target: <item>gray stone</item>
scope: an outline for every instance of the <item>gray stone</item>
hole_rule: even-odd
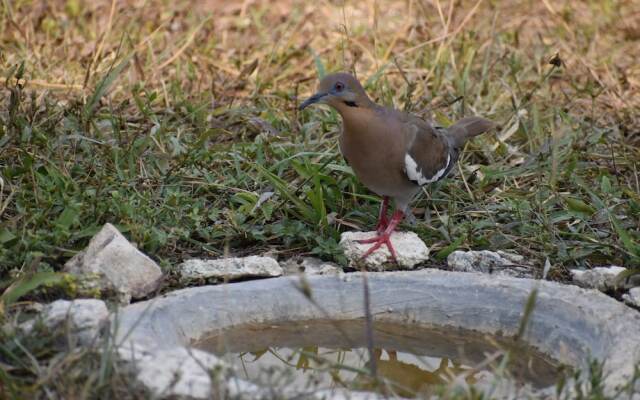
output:
[[[411,272],[386,272],[367,275],[371,298],[371,311],[374,321],[407,324],[408,329],[414,324],[436,328],[469,330],[488,335],[500,335],[506,338],[517,335],[521,326],[522,312],[533,290],[537,291],[536,301],[523,338],[524,342],[563,364],[576,368],[585,368],[591,359],[604,361],[605,388],[610,394],[616,386],[628,383],[640,358],[640,337],[628,333],[640,331],[640,313],[597,291],[547,281],[482,274],[425,269]],[[301,278],[296,276],[242,283],[191,288],[175,291],[160,298],[127,306],[118,316],[116,338],[127,337],[131,340],[144,342],[149,348],[168,349],[201,340],[213,332],[246,324],[263,324],[334,319],[335,320],[364,319],[363,298],[363,273],[354,273],[341,276],[305,276],[306,291],[300,290]]]
[[[337,264],[312,257],[304,257],[300,259],[295,258],[287,260],[281,264],[286,275],[299,274],[303,273],[306,275],[336,275],[344,272],[342,268]]]
[[[154,352],[138,362],[136,379],[155,395],[164,397],[175,396],[202,399],[212,397],[212,378],[224,379],[227,369],[226,365],[213,355],[196,349],[188,349],[184,347],[169,348]]]
[[[102,291],[108,292],[113,291],[117,293],[121,303],[128,303],[133,298],[141,298],[147,296],[158,288],[161,282],[162,274],[161,270],[155,262],[136,248],[112,225],[107,223],[91,240],[87,248],[70,259],[65,265],[64,270],[75,275],[98,277],[96,283]]]
[[[338,264],[331,262],[324,261],[320,259],[311,257],[303,258],[301,266],[305,274],[310,275],[336,275],[342,272],[342,268]]]
[[[275,259],[270,257],[252,256],[240,258],[227,258],[211,260],[192,259],[185,261],[177,267],[182,280],[187,282],[202,279],[209,280],[230,281],[249,278],[257,278],[276,277],[283,274],[283,270]]]
[[[241,399],[251,399],[258,398],[265,393],[264,389],[250,382],[238,378],[236,371],[223,360],[211,354],[204,351],[183,346],[160,348],[156,346],[149,346],[149,342],[126,338],[117,345],[117,353],[119,360],[126,363],[132,371],[135,379],[157,398],[173,397],[192,399],[228,398]]]
[[[395,265],[391,259],[391,255],[386,245],[383,245],[371,254],[366,259],[361,260],[362,256],[373,244],[364,244],[358,243],[358,240],[369,239],[377,236],[377,232],[344,232],[341,236],[340,245],[350,263],[350,266],[356,268],[363,264],[368,270],[377,271],[382,271],[388,269],[413,269],[420,263],[429,259],[429,249],[421,239],[413,232],[393,232],[391,236],[391,242],[396,252],[398,265]]]
[[[77,299],[72,301],[62,300],[55,301],[45,306],[36,318],[21,324],[20,329],[28,333],[32,332],[37,323],[41,322],[48,331],[54,331],[62,329],[73,338],[77,339],[80,344],[86,345],[90,344],[97,338],[101,331],[108,321],[109,317],[108,309],[103,301],[95,299]]]
[[[628,304],[635,307],[640,307],[640,287],[634,287],[629,290],[628,293],[623,294],[622,297],[623,301]]]
[[[500,251],[495,252],[486,250],[480,251],[453,251],[447,258],[448,268],[454,271],[465,272],[478,272],[506,276],[534,278],[534,267],[529,263],[525,261],[524,257],[519,255]]]
[[[620,273],[627,271],[627,268],[616,266],[610,266],[608,267],[596,267],[589,270],[574,269],[570,270],[574,282],[579,286],[587,288],[593,288],[604,291],[620,288],[628,288],[638,285],[638,276],[633,277],[632,279],[626,282],[617,282],[617,278]]]

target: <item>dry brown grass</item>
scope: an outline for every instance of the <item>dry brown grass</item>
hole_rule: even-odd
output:
[[[501,91],[505,94],[491,101],[510,101],[510,90],[528,91],[535,83],[533,79],[545,70],[548,60],[557,50],[566,68],[562,75],[554,77],[554,95],[551,99],[574,111],[596,116],[600,124],[619,124],[628,134],[637,132],[640,104],[640,29],[640,3],[633,1],[429,1],[255,1],[230,2],[224,1],[84,1],[80,0],[24,1],[7,2],[0,41],[3,52],[0,66],[5,71],[25,59],[31,87],[40,90],[56,90],[60,96],[84,93],[113,65],[114,60],[135,49],[134,63],[112,95],[126,96],[129,84],[143,80],[146,87],[166,89],[167,83],[177,78],[185,92],[211,90],[222,98],[243,98],[282,91],[290,92],[292,85],[315,78],[313,51],[323,59],[329,68],[355,70],[361,77],[369,77],[387,65],[384,76],[394,88],[404,84],[395,62],[404,70],[410,80],[418,82],[414,95],[435,98],[452,88],[431,86],[436,62],[421,62],[421,58],[427,56],[443,60],[455,71],[465,67],[459,48],[472,42],[479,52],[492,48],[489,69],[509,56],[529,61],[525,68],[535,73],[524,76],[517,89],[505,84]],[[595,94],[595,112],[592,107],[589,90]],[[500,34],[505,32],[514,38],[507,42]],[[471,68],[482,68],[482,62],[475,62]],[[314,83],[307,82],[305,92]]]

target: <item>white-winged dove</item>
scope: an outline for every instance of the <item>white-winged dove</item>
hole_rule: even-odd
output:
[[[314,103],[326,104],[337,110],[344,122],[339,144],[344,158],[364,185],[383,198],[377,226],[377,237],[359,242],[373,244],[361,258],[365,258],[384,244],[388,247],[392,257],[396,262],[395,252],[389,237],[403,218],[411,200],[420,190],[421,186],[441,180],[448,174],[457,161],[460,151],[468,139],[488,131],[495,125],[488,120],[478,117],[466,117],[447,128],[435,126],[417,117],[400,111],[375,104],[368,96],[358,80],[352,75],[345,73],[336,73],[327,76],[321,80],[318,91],[299,106],[300,110]],[[394,199],[395,211],[390,220],[386,219],[389,198]]]

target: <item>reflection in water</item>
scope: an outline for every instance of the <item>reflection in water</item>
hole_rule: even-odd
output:
[[[375,349],[374,354],[377,364],[377,373],[391,389],[393,393],[405,397],[411,397],[421,393],[428,393],[431,386],[446,384],[454,378],[465,374],[465,381],[470,384],[477,383],[474,375],[478,372],[473,370],[473,368],[465,366],[457,362],[453,362],[446,358],[441,358],[438,367],[430,371],[425,367],[421,367],[414,364],[398,360],[398,354],[395,350],[387,351],[389,357],[386,360],[382,358],[383,349]],[[365,390],[375,390],[379,387],[374,383],[370,383],[360,387]]]
[[[374,323],[374,339],[376,347],[373,352],[377,368],[377,379],[371,379],[369,355],[365,347],[366,337],[362,321],[318,321],[310,323],[291,323],[280,325],[248,325],[221,332],[215,332],[207,339],[194,345],[223,356],[240,365],[246,379],[275,387],[286,387],[293,390],[317,390],[339,388],[380,392],[405,397],[432,395],[439,387],[455,380],[475,384],[480,380],[490,381],[507,347],[514,347],[506,341],[467,332],[443,331],[378,322]],[[510,376],[518,381],[540,387],[551,385],[555,381],[557,367],[535,352],[521,348],[511,355],[515,362],[510,363]]]
[[[287,383],[299,389],[318,387],[342,387],[356,390],[385,392],[405,397],[413,397],[417,395],[430,393],[433,386],[445,384],[462,375],[467,383],[472,384],[476,383],[477,370],[446,358],[439,359],[428,357],[418,358],[413,355],[393,350],[374,349],[377,366],[378,379],[372,380],[369,374],[369,361],[363,361],[367,353],[365,349],[338,350],[314,347],[307,347],[300,349],[270,349],[237,355],[244,366],[245,378],[254,380],[269,372],[275,372],[280,367],[295,369]],[[431,368],[429,364],[438,364]]]

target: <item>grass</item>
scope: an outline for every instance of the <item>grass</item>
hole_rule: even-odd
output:
[[[466,115],[482,115],[500,124],[498,132],[473,139],[462,156],[456,176],[426,189],[413,206],[417,224],[405,227],[419,233],[440,261],[455,249],[503,249],[537,260],[540,270],[548,258],[551,279],[566,280],[568,268],[615,264],[637,268],[640,262],[640,141],[640,71],[635,62],[640,34],[636,23],[640,6],[632,1],[535,2],[463,1],[274,2],[163,1],[3,0],[0,19],[0,288],[39,273],[57,271],[108,221],[170,272],[173,264],[189,256],[212,257],[270,252],[283,258],[306,253],[345,263],[337,245],[342,230],[373,228],[379,201],[356,180],[338,152],[339,118],[335,112],[318,108],[300,113],[295,106],[314,89],[319,76],[334,70],[355,70],[375,100],[447,124]]]
[[[68,335],[64,326],[51,330],[36,324],[36,331],[31,334],[9,328],[7,324],[0,329],[0,359],[2,363],[0,370],[0,391],[2,399],[48,399],[53,398],[76,399],[106,399],[113,398],[142,399],[149,398],[149,394],[136,385],[127,366],[117,362],[114,356],[113,342],[107,338],[96,341],[95,345],[90,347],[80,346]]]
[[[561,278],[566,267],[611,264],[632,265],[640,256],[637,213],[640,209],[637,133],[638,87],[629,52],[638,41],[627,15],[639,12],[628,2],[585,3],[584,7],[531,5],[527,11],[500,4],[394,3],[382,18],[380,4],[352,5],[255,4],[242,8],[228,4],[212,13],[204,4],[191,11],[186,3],[145,2],[128,7],[118,2],[94,5],[72,0],[51,3],[42,10],[25,1],[7,4],[3,17],[3,69],[5,78],[0,155],[2,186],[1,270],[58,269],[107,221],[113,222],[144,251],[167,266],[190,255],[213,256],[273,251],[286,255],[308,253],[341,260],[336,244],[341,230],[372,227],[378,200],[358,183],[337,151],[338,117],[326,110],[297,113],[295,106],[325,71],[356,68],[374,98],[448,124],[464,115],[481,114],[498,122],[502,128],[469,144],[459,168],[461,175],[429,189],[413,206],[418,222],[413,229],[443,257],[454,248],[508,249],[541,261],[550,258],[553,276]]]

